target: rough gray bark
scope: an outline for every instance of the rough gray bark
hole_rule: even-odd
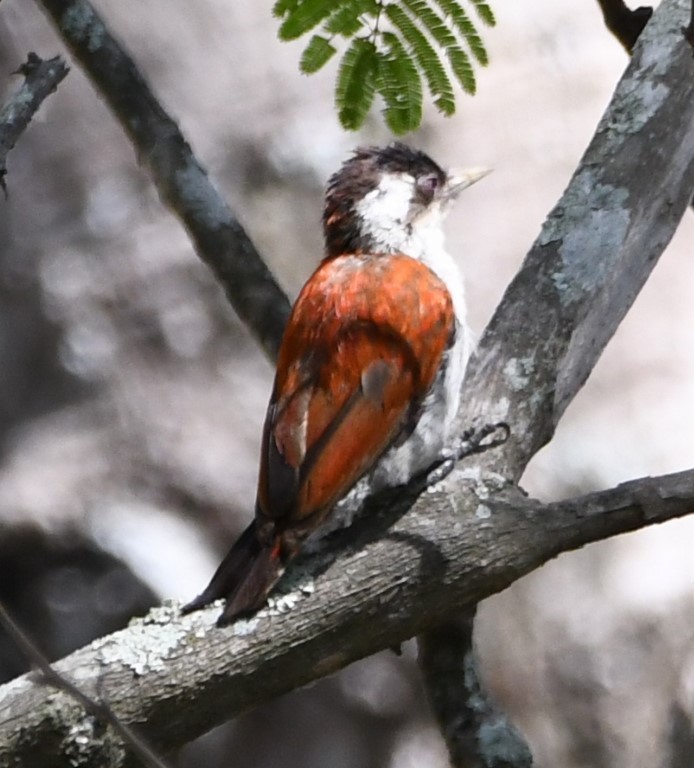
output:
[[[13,619],[2,604],[0,604],[0,625],[24,654],[44,684],[63,691],[82,707],[85,712],[90,715],[103,726],[110,726],[113,730],[128,746],[145,768],[168,768],[137,735],[134,731],[126,726],[108,707],[89,698],[75,685],[62,675],[58,674],[24,631]]]
[[[685,15],[684,0],[665,0],[651,23],[579,169],[508,290],[483,339],[468,376],[461,425],[506,420],[513,432],[505,446],[469,460],[437,487],[381,498],[379,511],[331,540],[326,550],[292,567],[283,594],[251,620],[238,622],[225,630],[214,629],[215,609],[181,618],[175,606],[166,606],[125,630],[100,640],[57,663],[56,668],[95,699],[102,700],[160,750],[167,751],[260,702],[336,670],[354,660],[441,625],[452,614],[501,589],[560,552],[612,535],[685,514],[694,509],[694,472],[641,481],[564,503],[542,505],[523,496],[515,485],[531,456],[549,439],[566,406],[579,389],[670,238],[694,190],[694,63],[680,30]],[[122,746],[110,732],[103,733],[64,693],[51,691],[26,676],[0,688],[0,765],[119,765],[124,758]]]
[[[606,345],[641,289],[684,213],[694,185],[694,59],[681,31],[688,6],[684,0],[663,2],[637,44],[634,55],[564,195],[547,218],[519,273],[509,286],[480,343],[477,358],[470,367],[460,417],[461,425],[503,420],[512,425],[512,438],[501,455],[482,457],[482,464],[517,482],[530,458],[550,439],[563,412],[587,378]]]
[[[468,469],[423,494],[396,495],[380,510],[331,540],[328,549],[296,564],[283,591],[252,620],[237,622],[222,631],[215,626],[218,608],[182,617],[173,604],[155,610],[126,629],[96,641],[53,666],[95,700],[107,702],[114,712],[159,751],[168,752],[217,724],[275,696],[340,669],[346,664],[442,624],[451,614],[503,588],[558,553],[612,535],[694,511],[694,471],[628,483],[616,489],[546,506],[527,498],[503,481]],[[28,674],[0,688],[0,766],[118,766],[123,757],[119,743],[110,731],[102,731],[66,693],[51,690]]]
[[[509,287],[480,344],[478,358],[466,381],[460,428],[471,423],[503,420],[513,425],[510,444],[502,455],[481,456],[480,464],[517,482],[531,457],[550,440],[561,415],[584,381],[649,275],[694,189],[692,148],[694,144],[694,64],[681,30],[687,14],[684,2],[664,3],[637,43],[634,56],[566,192],[550,214],[516,278]],[[459,676],[460,662],[449,645],[450,669],[440,664],[422,667],[429,698],[447,704],[437,714],[454,766],[486,767],[505,764],[470,731],[481,719],[470,710],[468,692],[461,679],[457,707],[452,699],[450,680]],[[446,637],[457,637],[456,624],[438,628],[435,639],[420,638],[420,646],[443,646]],[[673,172],[683,176],[676,192],[670,185]],[[503,737],[514,744],[516,736],[511,729]],[[524,765],[521,755],[517,757],[518,768]]]

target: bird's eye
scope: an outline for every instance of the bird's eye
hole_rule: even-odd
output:
[[[422,199],[425,204],[431,201],[440,185],[440,180],[437,175],[431,173],[430,175],[424,176],[417,179],[417,188]]]

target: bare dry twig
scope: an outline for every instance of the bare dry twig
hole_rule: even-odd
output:
[[[111,726],[143,764],[149,768],[169,768],[130,727],[125,725],[113,712],[107,704],[97,702],[85,694],[67,678],[55,670],[22,628],[17,623],[0,601],[0,624],[41,677],[43,681],[57,690],[64,692],[82,706],[84,710],[102,724]]]
[[[36,53],[30,52],[25,63],[14,73],[24,76],[24,82],[16,92],[12,94],[0,112],[0,187],[7,196],[6,178],[6,161],[8,153],[12,150],[22,133],[27,127],[45,99],[56,90],[58,85],[68,75],[69,69],[58,55],[44,62]]]
[[[691,0],[690,18],[687,26],[682,28],[682,31],[686,39],[694,51],[694,0]]]
[[[629,9],[622,0],[598,0],[606,26],[619,41],[628,53],[631,53],[636,42],[652,15],[653,11],[652,7],[641,6],[634,10]]]

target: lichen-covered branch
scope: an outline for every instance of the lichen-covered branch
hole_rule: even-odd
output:
[[[562,414],[589,375],[595,363],[642,288],[685,212],[694,190],[694,58],[680,31],[689,10],[686,0],[664,0],[647,27],[588,148],[566,190],[546,220],[540,233],[490,321],[468,370],[460,416],[461,430],[474,423],[507,422],[513,434],[500,453],[481,455],[480,463],[517,482],[531,457],[550,440]]]
[[[517,483],[531,457],[550,439],[565,408],[579,390],[661,254],[694,191],[694,61],[680,31],[686,14],[685,2],[664,2],[643,34],[631,62],[567,190],[546,221],[543,230],[504,297],[483,338],[466,383],[461,414],[461,430],[476,422],[505,421],[512,425],[512,435],[502,455],[483,455],[479,463]],[[459,713],[451,705],[437,715],[456,765],[484,765],[488,755],[482,748],[481,725],[489,726],[488,719],[470,716],[461,721],[467,708],[461,692]],[[464,649],[458,659],[450,652],[448,675],[439,660],[435,676],[423,667],[425,684],[432,702],[446,700],[450,690],[440,690],[441,681],[454,677],[464,660]],[[458,630],[455,623],[438,628],[435,640],[419,638],[424,647]],[[506,732],[506,738],[514,743],[517,734]],[[497,728],[496,713],[490,712]]]
[[[198,254],[214,272],[236,312],[256,337],[270,358],[274,360],[289,311],[289,302],[235,216],[213,185],[176,124],[158,102],[128,54],[112,36],[88,0],[36,0],[48,13],[73,55],[82,66],[110,107],[133,143],[138,158],[149,171],[162,199],[180,219],[190,234]]]
[[[108,706],[98,702],[85,695],[79,687],[57,672],[9,613],[4,605],[0,602],[0,625],[23,654],[43,683],[65,693],[81,706],[86,714],[91,715],[102,727],[111,726],[116,735],[122,739],[123,746],[133,752],[144,768],[169,768],[149,748],[133,730],[116,717]],[[90,743],[84,743],[82,752],[85,757],[90,754]]]
[[[5,177],[7,172],[6,163],[8,153],[12,150],[22,133],[28,126],[31,120],[45,99],[56,90],[58,85],[68,75],[69,69],[58,55],[46,62],[34,53],[29,53],[27,60],[16,72],[24,77],[24,82],[16,92],[11,95],[0,111],[0,188],[7,194]]]
[[[220,629],[215,626],[218,607],[181,617],[176,606],[161,607],[126,629],[95,642],[55,664],[56,669],[92,698],[105,702],[123,722],[134,727],[158,751],[166,753],[229,718],[278,695],[340,669],[352,661],[439,626],[449,615],[502,589],[558,553],[611,535],[683,515],[694,509],[694,470],[685,473],[632,482],[616,489],[548,507],[526,497],[496,477],[485,477],[474,471],[459,473],[419,500],[405,496],[333,538],[322,552],[303,558],[292,571],[282,593],[254,618]],[[0,687],[0,766],[49,765],[53,768],[96,764],[75,761],[75,739],[88,733],[92,757],[100,754],[100,766],[117,765],[113,733],[100,731],[69,695],[50,690],[28,675]]]

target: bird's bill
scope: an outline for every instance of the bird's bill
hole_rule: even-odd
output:
[[[449,172],[446,187],[447,195],[451,197],[455,197],[462,191],[488,175],[492,172],[492,169],[487,167],[476,167],[467,169],[453,169]]]

